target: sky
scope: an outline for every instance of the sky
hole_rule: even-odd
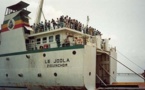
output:
[[[102,37],[105,38],[111,38],[110,42],[111,46],[111,47],[115,47],[117,48],[117,52],[121,52],[117,54],[118,58],[118,60],[133,70],[138,73],[142,73],[145,68],[145,28],[145,0],[45,0],[44,3],[43,10],[45,17],[47,20],[51,20],[52,18],[56,19],[56,18],[61,16],[62,15],[67,15],[71,17],[72,18],[76,19],[85,24],[86,24],[87,16],[90,18],[89,25],[99,30],[103,34]],[[30,4],[28,8],[29,11],[31,11],[30,17],[31,17],[30,23],[33,24],[35,20],[38,8],[38,5],[40,0],[22,0]],[[6,7],[16,3],[20,1],[21,0],[2,0],[0,4],[0,10],[1,8],[0,17],[0,21],[1,25],[4,19],[4,15]],[[123,73],[130,72],[130,71],[122,66],[122,65],[118,64],[118,68],[117,69],[118,73]],[[138,65],[135,65],[129,61],[130,60],[136,64]],[[129,60],[125,59],[126,56]]]

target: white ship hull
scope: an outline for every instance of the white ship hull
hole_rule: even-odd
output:
[[[29,24],[28,15],[30,12],[25,8],[29,5],[22,1],[14,5],[7,7],[4,21],[2,25],[2,28],[0,32],[0,86],[0,90],[25,90],[23,89],[30,90],[96,90],[97,86],[104,84],[111,84],[116,81],[117,62],[113,59],[117,58],[116,49],[108,45],[109,39],[102,39],[100,34],[98,35],[92,35],[92,30],[90,34],[69,28],[64,27],[62,28],[58,28],[54,30],[49,30],[38,32],[37,33],[30,30],[32,29]]]
[[[30,52],[23,52],[1,55],[0,60],[1,58],[0,68],[0,72],[4,72],[0,74],[1,86],[18,86],[23,87],[25,86],[30,88],[33,87],[49,87],[56,86],[61,87],[59,86],[72,87],[86,87],[91,88],[95,90],[95,76],[96,70],[95,72],[96,62],[96,52],[95,47],[83,46],[72,46],[74,47],[54,48],[43,51],[43,50],[34,51]]]

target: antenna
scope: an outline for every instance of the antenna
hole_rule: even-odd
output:
[[[89,23],[89,20],[90,22],[89,16],[87,16],[87,22],[86,27]]]
[[[41,16],[43,5],[44,0],[40,0],[40,2],[38,10],[36,19],[35,24],[38,24],[40,22],[41,18]]]

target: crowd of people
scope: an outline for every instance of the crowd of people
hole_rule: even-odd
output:
[[[47,21],[46,19],[44,23],[43,21],[38,24],[35,24],[35,22],[32,26],[32,27],[35,31],[35,33],[43,32],[48,30],[52,30],[65,27],[69,28],[82,32],[86,34],[95,35],[101,35],[101,32],[90,26],[86,25],[86,26],[77,20],[75,19],[70,18],[72,17],[64,16],[62,14],[62,17],[61,15],[59,19],[58,17],[55,21],[54,19],[50,20]]]

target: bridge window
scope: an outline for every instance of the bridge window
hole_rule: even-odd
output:
[[[43,39],[43,43],[47,43],[47,37],[44,37]]]
[[[53,42],[53,36],[49,36],[49,42]]]
[[[37,39],[37,44],[41,44],[41,39],[39,39],[41,38]]]

